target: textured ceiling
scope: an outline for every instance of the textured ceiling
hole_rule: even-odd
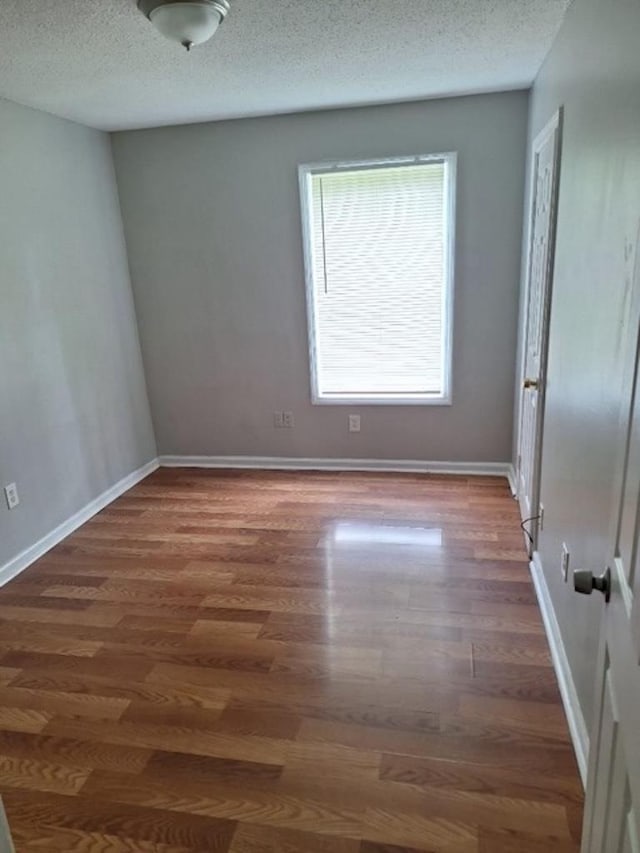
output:
[[[0,0],[0,95],[99,128],[109,130],[245,116],[526,87],[531,84],[558,29],[570,0],[341,0],[232,0],[231,13],[212,41],[188,53],[162,37],[138,11],[134,0]]]

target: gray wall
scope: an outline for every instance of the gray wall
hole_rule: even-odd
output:
[[[0,486],[17,481],[22,503],[10,513],[0,494],[0,566],[35,542],[114,483],[156,456],[141,360],[118,201],[108,136],[62,120],[0,100],[0,461]]]
[[[607,559],[610,507],[620,383],[619,342],[625,321],[624,294],[629,285],[638,251],[640,211],[640,6],[630,0],[575,0],[537,80],[532,93],[530,134],[533,138],[561,104],[565,108],[555,275],[551,319],[548,387],[543,450],[542,493],[546,519],[540,541],[541,558],[587,723],[592,717],[593,671],[603,602],[601,596],[580,597],[561,581],[560,557],[563,540],[570,546],[572,567],[585,567],[601,573]]]
[[[181,454],[388,458],[465,461],[508,461],[511,457],[514,368],[528,94],[514,93],[121,133],[112,137],[145,365],[159,448],[163,454]],[[310,396],[297,164],[325,159],[399,155],[449,150],[459,152],[453,390],[452,407],[375,407],[311,406]],[[293,410],[296,429],[284,431],[273,429],[273,411]],[[347,430],[348,410],[362,413],[362,433],[351,436]]]

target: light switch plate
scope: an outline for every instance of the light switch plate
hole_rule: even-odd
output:
[[[568,579],[570,558],[570,553],[567,544],[563,542],[562,546],[561,565],[561,571],[564,582],[566,583]]]

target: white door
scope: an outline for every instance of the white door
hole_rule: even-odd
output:
[[[618,446],[619,450],[612,513],[610,567],[610,600],[604,609],[599,656],[596,666],[596,707],[590,740],[590,751],[582,853],[640,853],[640,376],[640,240],[639,236],[636,278],[630,289],[629,327],[625,339],[621,343],[625,368]],[[578,572],[574,574],[575,587],[589,587],[590,574]]]
[[[545,380],[556,220],[557,194],[559,171],[561,127],[560,110],[533,142],[532,157],[531,203],[530,212],[524,344],[522,362],[523,367],[518,441],[517,490],[523,520],[530,520],[526,526],[530,538],[531,552],[536,548],[539,507],[539,484]]]

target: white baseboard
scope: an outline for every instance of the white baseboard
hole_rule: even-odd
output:
[[[4,851],[4,853],[15,853],[15,848],[12,841],[10,830],[4,807],[2,802],[0,799],[0,850]]]
[[[368,471],[389,472],[444,473],[448,474],[498,476],[509,477],[509,463],[442,462],[438,461],[362,459],[296,458],[274,457],[227,456],[188,456],[166,455],[160,457],[159,463],[163,467],[186,468],[190,467],[271,470],[303,470],[364,472]]]
[[[510,464],[508,467],[507,477],[512,494],[515,499],[517,496],[517,484],[515,468],[513,464]]]
[[[530,569],[550,648],[555,671],[583,785],[586,786],[589,750],[589,733],[585,723],[562,638],[538,552],[535,551],[530,565]]]
[[[23,551],[0,568],[0,586],[5,584],[20,573],[100,511],[159,467],[158,459],[155,459],[123,478],[92,501],[33,545]]]

